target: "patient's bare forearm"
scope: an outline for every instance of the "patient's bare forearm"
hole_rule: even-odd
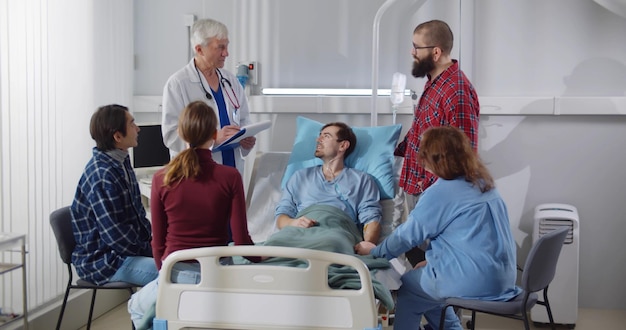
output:
[[[380,228],[380,223],[375,221],[374,221],[367,223],[364,227],[363,232],[364,240],[370,242],[374,244],[377,244],[380,236],[381,226]]]
[[[281,229],[285,227],[286,226],[290,225],[290,224],[294,219],[284,214],[282,214],[278,216],[276,220],[276,225],[278,229]]]

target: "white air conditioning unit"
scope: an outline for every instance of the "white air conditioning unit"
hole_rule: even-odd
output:
[[[560,254],[556,270],[555,276],[548,289],[548,298],[555,323],[566,325],[573,329],[577,320],[578,308],[579,257],[579,217],[577,209],[573,206],[565,204],[550,203],[538,205],[535,209],[533,239],[533,244],[543,235],[555,229],[567,227],[569,231]],[[537,304],[531,311],[531,320],[536,323],[550,323],[545,307]],[[542,301],[542,292],[538,292]]]

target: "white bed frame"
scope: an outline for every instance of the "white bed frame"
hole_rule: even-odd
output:
[[[164,261],[160,273],[154,330],[169,330],[185,328],[222,329],[383,329],[378,320],[377,308],[369,270],[362,261],[354,256],[308,249],[266,246],[230,246],[200,248],[178,251],[171,254]],[[349,265],[358,271],[361,283],[361,290],[335,289],[329,288],[327,270],[330,264]],[[270,256],[302,259],[308,261],[308,267],[302,268],[266,264],[220,265],[219,258],[230,256]],[[201,280],[199,284],[180,284],[171,282],[170,274],[174,263],[185,260],[197,260],[201,266]]]

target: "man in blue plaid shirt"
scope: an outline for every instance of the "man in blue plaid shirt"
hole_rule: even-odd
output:
[[[137,138],[140,130],[126,107],[114,104],[101,107],[92,115],[90,126],[91,137],[97,142],[92,157],[87,164],[78,184],[74,200],[71,207],[73,233],[77,244],[72,255],[72,261],[80,278],[98,284],[119,281],[127,282],[142,286],[155,279],[158,275],[151,249],[151,226],[142,203],[138,184],[128,154],[128,148],[137,146]]]

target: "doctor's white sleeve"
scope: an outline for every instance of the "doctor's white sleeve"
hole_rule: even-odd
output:
[[[170,153],[172,156],[180,152],[185,149],[185,145],[178,135],[178,120],[182,111],[185,106],[182,97],[182,91],[178,90],[182,87],[175,82],[170,80],[166,84],[163,91],[162,110],[162,129],[163,141],[166,147],[170,149]]]

